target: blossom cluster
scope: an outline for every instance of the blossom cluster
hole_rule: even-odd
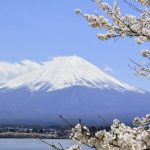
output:
[[[146,49],[145,49],[141,51],[142,56],[145,57],[150,58],[150,51]]]
[[[73,145],[75,146],[72,146],[66,150],[80,150],[80,147],[77,145]]]
[[[72,130],[71,138],[76,140],[80,142],[82,144],[95,149],[98,150],[135,150],[150,149],[150,114],[147,114],[145,118],[140,118],[136,117],[133,122],[135,126],[135,127],[131,128],[133,127],[128,126],[116,119],[114,120],[112,125],[110,131],[103,130],[95,132],[94,134],[90,132],[90,131],[87,127],[80,124],[77,124]],[[80,147],[78,146],[72,146],[72,147],[67,150],[80,150]]]
[[[150,0],[136,0],[139,2],[144,5],[149,6],[150,6]]]
[[[133,68],[135,72],[136,75],[139,76],[143,76],[149,78],[150,78],[150,64],[139,64],[134,62],[134,64],[138,67],[135,67]],[[146,49],[144,49],[141,51],[141,55],[146,58],[150,59],[150,51]]]

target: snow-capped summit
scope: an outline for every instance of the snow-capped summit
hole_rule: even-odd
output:
[[[90,63],[82,58],[77,56],[69,56],[67,57],[56,57],[49,61],[41,63],[37,63],[32,61],[26,60],[20,63],[15,63],[13,64],[5,62],[1,62],[0,65],[0,88],[15,89],[23,87],[27,87],[28,88],[32,91],[36,91],[40,89],[46,89],[47,91],[51,91],[65,88],[78,85],[80,86],[84,86],[92,88],[109,89],[114,89],[120,91],[127,91],[142,92],[142,91],[136,88],[122,82],[109,75],[98,68],[94,65]],[[5,64],[5,68],[4,70],[4,66]]]

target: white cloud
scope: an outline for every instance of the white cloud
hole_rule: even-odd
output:
[[[112,74],[114,73],[113,69],[109,66],[107,65],[106,64],[103,70],[103,71],[107,73]]]
[[[16,63],[4,62],[0,62],[0,84],[4,83],[5,81],[13,79],[13,78],[29,72],[34,70],[38,69],[41,65],[35,62],[29,60],[25,60],[20,63]]]

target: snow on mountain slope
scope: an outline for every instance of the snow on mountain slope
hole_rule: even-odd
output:
[[[101,70],[94,65],[81,58],[77,56],[71,56],[67,57],[56,57],[49,61],[41,63],[37,63],[32,61],[26,60],[19,64],[20,63],[15,63],[13,64],[5,62],[1,62],[0,65],[0,88],[3,89],[15,89],[23,87],[27,87],[32,91],[36,91],[40,89],[46,89],[47,91],[51,91],[65,88],[78,85],[80,86],[84,86],[92,88],[109,89],[114,89],[120,91],[126,91],[143,92],[143,91],[124,83],[119,81],[113,77],[112,77]]]

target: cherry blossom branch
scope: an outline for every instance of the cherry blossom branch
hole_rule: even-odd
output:
[[[125,0],[126,3],[133,9],[137,10],[141,14],[138,16],[128,15],[122,15],[119,6],[117,2],[116,3],[115,1],[113,6],[111,6],[107,3],[102,2],[102,0],[92,0],[102,11],[106,13],[108,17],[110,17],[112,21],[108,20],[106,17],[96,14],[97,15],[85,14],[80,11],[82,10],[77,9],[76,12],[77,15],[81,15],[82,16],[87,20],[89,25],[94,28],[103,29],[102,31],[106,31],[106,33],[98,33],[97,35],[98,39],[103,40],[108,40],[114,38],[121,38],[128,37],[133,38],[135,39],[137,44],[142,44],[146,42],[150,42],[150,14],[149,9],[146,8],[150,6],[150,0],[137,0],[137,2],[139,2],[143,5],[145,6],[142,11],[140,8],[138,8],[133,4],[128,1],[130,0]],[[149,65],[142,65],[142,67],[138,68],[140,66],[136,65],[135,67],[130,67],[135,69],[134,70],[137,75],[138,75],[150,78],[150,69]],[[150,61],[150,51],[148,50],[142,50],[142,56],[149,59]]]

